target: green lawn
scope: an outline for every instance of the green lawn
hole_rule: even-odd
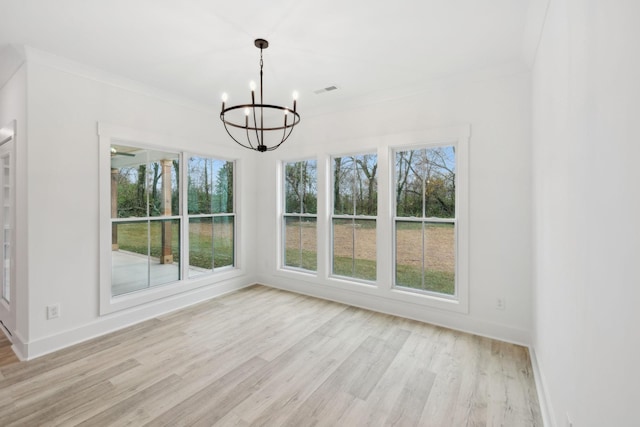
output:
[[[352,260],[352,258],[334,256],[333,261],[333,274],[338,275],[366,280],[375,281],[376,279],[376,262],[371,260],[359,259]]]
[[[136,222],[132,223],[117,223],[118,243],[119,249],[140,254],[147,255],[148,251],[148,239],[147,232],[148,228],[146,222]],[[159,257],[161,254],[161,227],[160,223],[156,223],[151,226],[150,236],[151,240],[151,257]],[[173,252],[175,262],[179,262],[179,234],[180,232],[178,223],[174,221],[171,227],[171,232],[172,236],[171,240],[172,254]]]
[[[190,234],[190,265],[207,269],[212,269],[212,261],[216,267],[234,265],[234,252],[232,242],[228,239],[221,237],[214,240],[210,233]],[[147,222],[137,222],[135,223],[118,223],[118,244],[120,249],[144,255],[148,253]],[[151,257],[159,257],[161,253],[161,226],[159,222],[152,222],[150,234],[151,242]],[[178,263],[180,259],[179,238],[180,233],[179,222],[174,220],[171,229],[171,244],[174,262]],[[211,250],[213,246],[214,256]]]
[[[190,265],[206,269],[212,269],[212,260],[216,267],[234,264],[234,252],[231,240],[222,236],[214,240],[211,233],[200,232],[190,235]],[[429,270],[425,271],[424,288],[422,286],[422,273],[420,267],[405,265],[397,265],[396,282],[398,286],[436,292],[451,295],[455,292],[455,280],[454,273],[445,271]],[[147,231],[147,223],[143,222],[118,224],[118,242],[120,249],[146,255],[148,250]],[[333,261],[333,274],[373,281],[376,281],[376,262],[372,260],[355,259],[355,272],[351,257],[336,257]],[[292,249],[287,249],[285,265],[313,271],[317,271],[317,253],[313,251]],[[151,256],[159,258],[161,251],[161,226],[159,222],[151,222]],[[172,250],[175,262],[179,262],[180,257],[179,244],[179,222],[174,220],[172,224]],[[213,257],[211,249],[213,245]]]
[[[451,295],[455,294],[455,277],[454,273],[444,271],[426,270],[424,280],[424,289],[422,286],[422,273],[420,268],[406,265],[398,265],[396,273],[396,282],[397,286],[418,289]]]
[[[300,268],[312,271],[317,271],[317,252],[305,250],[301,251],[297,249],[289,248],[285,252],[285,260],[284,265],[291,267]]]
[[[422,287],[422,275],[421,268],[405,265],[397,265],[396,280],[397,286],[418,289],[451,295],[455,293],[455,277],[453,273],[449,272],[430,270],[425,271],[425,288]],[[372,281],[376,281],[376,261],[357,259],[355,263],[355,275],[353,269],[352,259],[345,257],[334,257],[334,269],[333,274],[349,277],[353,277]],[[285,265],[293,267],[302,268],[313,271],[317,270],[317,256],[316,252],[308,251],[302,251],[302,262],[300,263],[301,256],[300,251],[293,249],[287,249],[286,254],[287,261]]]

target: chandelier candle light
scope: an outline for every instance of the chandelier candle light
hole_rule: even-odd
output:
[[[228,98],[226,92],[222,96],[222,110],[219,117],[223,123],[228,134],[238,144],[246,148],[261,152],[271,151],[276,149],[288,139],[294,128],[300,121],[300,116],[297,111],[297,92],[293,92],[293,108],[267,104],[263,104],[263,61],[262,54],[269,44],[265,39],[256,39],[254,43],[256,47],[260,49],[260,96],[259,103],[255,103],[255,92],[256,86],[255,82],[250,82],[251,96],[251,104],[244,104],[227,107],[224,106]],[[235,138],[229,127],[240,129],[246,133],[246,138]],[[275,133],[282,130],[282,135],[278,134],[275,138],[268,138],[268,143],[273,145],[269,146],[265,140],[265,131],[269,135],[270,131]],[[244,110],[244,120],[241,113],[235,110]],[[277,125],[279,120],[283,120],[282,125]],[[278,113],[275,117],[274,112]]]

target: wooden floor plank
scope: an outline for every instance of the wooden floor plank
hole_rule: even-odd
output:
[[[252,358],[248,362],[244,363],[221,378],[215,381],[193,394],[184,397],[179,403],[163,413],[158,415],[155,419],[146,424],[146,426],[185,425],[192,425],[200,419],[200,417],[206,415],[222,417],[221,412],[226,413],[227,409],[223,404],[230,401],[228,393],[238,389],[238,385],[256,373],[263,369],[267,362],[259,358]]]
[[[104,410],[96,415],[89,418],[77,425],[86,427],[91,426],[110,425],[116,423],[124,423],[126,418],[132,413],[136,412],[147,400],[160,399],[166,394],[172,392],[172,389],[181,382],[181,378],[174,374],[172,374],[139,391],[133,395]]]
[[[72,384],[65,387],[50,387],[46,389],[41,393],[26,400],[25,399],[15,402],[15,409],[9,414],[1,419],[3,423],[11,424],[11,422],[34,418],[37,419],[48,419],[52,417],[54,413],[61,413],[62,409],[66,406],[73,408],[77,406],[78,402],[87,397],[89,391],[101,386],[112,387],[108,380],[119,373],[131,369],[139,365],[134,359],[129,359],[88,376],[79,378]],[[0,413],[4,413],[4,408],[0,408]]]
[[[5,425],[31,425],[268,426],[452,426],[542,426],[529,355],[526,348],[410,320],[261,286],[255,286],[171,313],[28,362],[9,361],[10,342],[0,339],[0,424]]]
[[[267,426],[284,425],[290,414],[297,411],[307,400],[326,380],[333,373],[343,360],[357,348],[365,338],[357,335],[346,341],[336,337],[327,336],[315,331],[319,338],[316,344],[309,347],[279,375],[274,375],[271,381],[265,383],[261,389],[255,393],[253,397],[234,409],[235,413],[239,414],[252,425],[261,426]],[[278,389],[278,394],[272,391]]]
[[[349,393],[360,399],[366,400],[400,350],[410,333],[408,331],[400,330],[387,341],[379,341],[371,348],[367,349],[368,352],[360,357],[363,359],[349,369],[346,373],[351,373],[356,379],[349,388]]]
[[[12,344],[7,335],[5,335],[5,330],[0,325],[0,368],[4,366],[12,364],[18,362],[19,360],[13,351],[11,347]],[[0,372],[0,380],[4,377]]]
[[[386,417],[386,425],[400,426],[403,425],[413,425],[417,423],[421,416],[425,405],[429,397],[436,375],[421,363],[414,363],[412,374],[408,377],[406,382],[402,388],[400,395],[396,398],[393,406]]]

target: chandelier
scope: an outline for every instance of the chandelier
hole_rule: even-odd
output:
[[[260,49],[260,93],[259,104],[255,100],[255,92],[256,86],[254,82],[250,82],[251,96],[251,103],[224,107],[228,98],[226,92],[222,96],[222,110],[220,114],[220,118],[224,125],[226,131],[235,142],[246,148],[261,152],[271,151],[276,149],[288,139],[294,128],[300,121],[300,116],[296,110],[298,93],[293,92],[293,108],[267,104],[263,103],[263,50],[269,47],[268,41],[261,39],[256,39],[253,44]]]

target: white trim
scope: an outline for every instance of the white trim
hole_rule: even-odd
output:
[[[13,44],[4,45],[4,48],[0,49],[0,90],[2,90],[12,79],[25,64],[25,55],[24,48],[21,46]]]
[[[317,248],[319,239],[318,224],[318,192],[318,166],[319,160],[315,157],[306,157],[304,158],[289,160],[280,160],[277,164],[276,172],[277,178],[277,184],[276,196],[278,201],[277,206],[276,218],[277,222],[276,228],[277,232],[276,257],[277,255],[276,266],[277,270],[291,271],[314,276],[318,274],[319,252]],[[283,241],[286,239],[284,223],[286,218],[307,218],[316,220],[316,270],[308,270],[300,267],[288,266],[285,265],[285,256],[286,246]],[[300,213],[286,213],[286,183],[284,176],[286,169],[286,165],[290,163],[298,163],[314,161],[316,172],[316,214]]]
[[[394,268],[392,264],[389,260],[393,259],[395,248],[393,241],[393,225],[391,220],[393,210],[392,206],[394,197],[392,195],[395,191],[393,185],[390,180],[393,174],[389,161],[390,151],[387,147],[379,147],[377,151],[378,153],[378,180],[377,184],[378,192],[378,199],[376,229],[377,258],[376,262],[377,266],[377,286],[382,293],[386,292],[391,296],[394,272]],[[380,195],[386,195],[390,196],[386,200]]]
[[[461,305],[459,300],[423,293],[406,291],[398,288],[390,288],[378,285],[375,281],[367,281],[345,276],[331,276],[322,278],[318,275],[306,273],[290,269],[277,269],[272,276],[286,280],[293,280],[301,282],[315,289],[322,288],[348,292],[361,294],[363,298],[369,297],[383,298],[395,303],[404,303],[416,305],[425,308],[433,308],[446,311],[468,314],[467,307]],[[296,292],[306,292],[297,287],[293,289],[285,288]],[[337,296],[328,299],[344,302]],[[317,297],[326,298],[322,295],[309,294]],[[393,314],[403,316],[401,312]],[[353,305],[358,303],[346,302]],[[363,307],[375,309],[370,307]]]
[[[288,218],[295,218],[300,219],[304,218],[307,219],[316,219],[317,222],[317,215],[315,214],[306,214],[288,213],[284,213],[282,214],[281,215],[281,219]]]
[[[279,275],[278,284],[268,283],[263,280],[258,283],[266,286],[298,293],[374,311],[423,322],[459,331],[519,345],[526,347],[530,340],[530,331],[525,329],[509,327],[506,324],[477,319],[470,319],[466,316],[461,316],[449,309],[435,310],[425,310],[425,305],[414,299],[403,301],[392,298],[385,294],[376,294],[372,292],[364,292],[360,289],[342,286],[331,286],[324,283],[316,283],[309,281],[309,277],[304,277],[300,274],[292,275],[286,280],[283,275]],[[361,287],[374,288],[366,285],[359,285]]]
[[[11,334],[15,334],[17,323],[17,303],[18,299],[17,294],[18,289],[17,280],[17,236],[16,229],[17,189],[16,156],[17,150],[16,143],[17,121],[13,120],[0,130],[0,135],[3,139],[0,142],[0,150],[5,152],[4,157],[8,157],[9,161],[9,182],[8,186],[9,194],[9,218],[4,218],[4,224],[0,224],[0,232],[4,233],[4,227],[8,225],[9,251],[9,301],[4,298],[4,289],[0,289],[0,303],[1,309],[4,315],[3,324],[0,328],[4,329]],[[5,266],[3,266],[0,274],[5,274]],[[0,286],[4,286],[3,277],[0,281]],[[0,168],[3,167],[1,156],[0,158]],[[3,200],[0,210],[5,208]],[[0,258],[3,254],[4,248],[0,252]],[[0,195],[6,190],[1,189]],[[0,259],[0,262],[4,263],[4,259]],[[4,171],[0,171],[4,176]]]
[[[398,145],[394,144],[388,147],[389,157],[388,161],[389,167],[388,179],[391,187],[388,192],[395,190],[395,153],[399,151],[430,148],[431,147],[456,146],[456,211],[454,219],[416,218],[415,222],[440,222],[453,223],[455,227],[455,243],[456,257],[455,290],[454,295],[440,295],[436,293],[425,293],[418,291],[413,291],[408,288],[394,286],[395,282],[393,275],[395,268],[396,250],[396,221],[414,221],[414,219],[405,217],[396,217],[396,210],[395,193],[390,193],[390,211],[392,250],[392,271],[390,292],[404,299],[406,294],[413,294],[422,296],[426,305],[447,309],[465,314],[469,314],[469,238],[469,148],[470,126],[466,125],[451,130],[451,134],[447,135],[443,131],[433,137],[416,138],[413,143]]]
[[[470,125],[459,125],[414,132],[379,136],[367,138],[367,146],[375,145],[378,158],[378,213],[376,218],[377,264],[377,281],[365,281],[344,276],[331,276],[332,242],[331,221],[333,209],[331,185],[332,155],[324,152],[317,154],[318,202],[317,227],[318,238],[317,242],[318,253],[317,274],[282,267],[282,218],[284,190],[283,175],[283,164],[313,158],[302,156],[289,160],[278,160],[276,170],[277,198],[276,211],[277,249],[271,275],[276,278],[299,280],[305,283],[332,289],[360,293],[365,297],[387,298],[394,303],[404,303],[469,315],[469,197],[468,193],[469,179],[469,151]],[[392,186],[394,170],[391,153],[396,149],[454,144],[459,148],[456,154],[457,174],[458,189],[458,248],[457,299],[424,293],[410,292],[390,287],[393,281],[393,266],[390,261],[393,255],[393,207]],[[528,343],[528,335],[519,332],[512,335],[524,337],[521,342]],[[357,154],[372,152],[363,149],[356,152]],[[382,194],[390,194],[387,204]],[[306,292],[296,287],[295,292]]]
[[[331,258],[330,253],[332,244],[330,239],[331,227],[331,223],[330,219],[332,210],[330,185],[331,181],[331,156],[327,153],[318,155],[318,168],[317,173],[318,197],[317,201],[318,215],[318,221],[317,230],[318,234],[317,241],[318,259],[316,280],[326,283],[331,273]],[[326,188],[328,191],[320,191],[321,188]]]
[[[152,303],[139,306],[98,318],[93,322],[37,339],[28,343],[21,341],[20,348],[15,348],[19,345],[14,343],[14,350],[21,360],[30,360],[82,342],[91,339],[137,324],[147,320],[209,300],[253,285],[253,280],[245,276],[223,281],[215,285],[196,289],[189,292],[184,292]]]
[[[24,361],[28,360],[28,345],[26,341],[18,331],[15,331],[11,339],[12,344],[11,348],[20,361]]]
[[[392,188],[396,188],[395,154],[400,151],[419,150],[440,147],[455,146],[456,183],[455,218],[406,217],[396,216],[397,207],[395,193],[389,197],[390,208],[393,255],[392,268],[395,272],[396,262],[396,227],[398,222],[435,223],[448,223],[454,225],[454,234],[456,259],[455,268],[455,287],[453,295],[442,294],[418,289],[413,290],[405,286],[398,287],[395,283],[395,277],[391,277],[392,290],[423,295],[429,298],[433,298],[434,303],[440,304],[445,301],[456,301],[457,305],[450,307],[455,311],[469,313],[469,302],[468,298],[469,288],[468,272],[469,268],[469,236],[468,230],[469,204],[468,192],[469,180],[469,170],[468,161],[469,149],[468,138],[453,136],[449,138],[420,142],[408,145],[389,147],[389,168],[391,172],[389,179]],[[460,230],[464,224],[466,228],[461,232]]]
[[[550,0],[530,0],[526,15],[526,21],[524,29],[522,47],[522,57],[527,67],[532,68],[536,59],[538,50],[546,21]]]
[[[335,195],[333,190],[335,185],[335,158],[352,158],[354,170],[357,164],[356,157],[360,156],[375,155],[376,169],[378,172],[379,162],[379,149],[373,148],[343,154],[333,154],[329,156],[329,184],[327,188],[327,194],[329,202],[328,209],[328,222],[327,227],[330,231],[328,238],[328,247],[329,251],[327,263],[329,267],[327,271],[329,280],[334,279],[355,282],[373,286],[377,286],[379,282],[378,269],[378,254],[379,250],[378,239],[378,225],[379,221],[378,210],[378,205],[376,205],[376,215],[359,215],[355,213],[355,193],[354,191],[353,210],[353,214],[335,214]],[[373,221],[375,225],[376,235],[375,279],[371,280],[356,277],[337,274],[334,273],[334,250],[335,246],[334,231],[334,219],[343,220],[351,220],[352,224],[357,220]],[[379,190],[377,186],[379,179],[376,178],[376,196],[379,205]],[[352,250],[352,265],[355,260],[355,240]]]
[[[533,347],[534,346],[528,346],[529,353],[532,367],[541,414],[541,417],[543,422],[543,426],[552,427],[557,427],[552,416],[553,412],[550,402],[552,401],[548,395],[545,381],[537,359],[537,355]]]

